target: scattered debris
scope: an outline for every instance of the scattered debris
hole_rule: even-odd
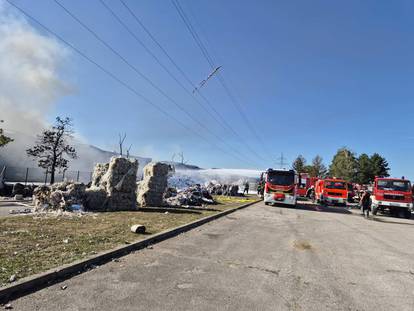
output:
[[[69,239],[65,239],[64,238],[63,243],[68,244],[69,243]]]
[[[61,285],[61,290],[66,290],[68,286],[67,285],[63,285],[62,287]]]
[[[217,195],[238,196],[242,196],[242,195],[239,191],[239,186],[236,184],[220,184],[212,183],[210,182],[206,187],[210,194]]]
[[[14,274],[10,276],[9,281],[11,283],[15,282],[17,279],[16,275]]]
[[[4,308],[4,309],[9,310],[13,309],[13,306],[9,303],[5,305]]]
[[[210,194],[208,190],[200,185],[195,185],[179,192],[178,192],[176,196],[169,197],[165,199],[166,205],[176,207],[183,206],[200,206],[208,204],[216,204],[213,198]]]
[[[141,234],[145,233],[146,229],[146,227],[144,225],[136,224],[132,226],[131,225],[131,230],[133,233],[137,233]]]
[[[13,209],[8,212],[11,214],[27,214],[32,213],[32,210],[29,208],[25,208],[27,209],[19,210]]]
[[[143,207],[151,206],[155,207],[164,205],[163,196],[168,184],[168,176],[173,170],[172,166],[168,164],[160,162],[151,162],[144,167],[144,177],[142,181],[138,184],[137,191],[138,194],[137,199],[138,204]]]

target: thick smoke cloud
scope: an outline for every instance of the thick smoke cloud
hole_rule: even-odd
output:
[[[7,7],[5,3],[0,0],[0,119],[6,120],[5,127],[9,130],[31,135],[40,131],[46,124],[46,117],[60,97],[68,93],[70,89],[66,83],[60,78],[59,73],[68,56],[68,50],[54,39],[40,33],[24,19],[11,12]]]

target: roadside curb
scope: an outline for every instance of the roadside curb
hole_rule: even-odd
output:
[[[260,202],[262,200],[258,200],[212,215],[196,220],[196,221],[155,234],[145,239],[127,245],[123,245],[108,251],[103,252],[87,259],[81,260],[52,269],[42,273],[27,277],[5,287],[0,289],[0,303],[6,303],[9,301],[34,292],[72,277],[87,271],[95,266],[104,264],[112,260],[126,255],[134,251],[142,249],[150,245],[155,244],[183,233],[200,226],[209,222],[227,215],[239,210]]]

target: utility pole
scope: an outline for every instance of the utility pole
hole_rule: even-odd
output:
[[[284,156],[283,152],[282,152],[280,157],[277,158],[277,164],[278,164],[280,169],[286,168],[284,167],[287,165],[289,164],[286,161],[285,163],[286,158]]]

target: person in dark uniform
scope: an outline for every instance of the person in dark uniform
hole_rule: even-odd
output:
[[[361,198],[360,203],[360,204],[364,217],[366,216],[368,219],[369,215],[369,212],[371,208],[371,204],[370,193],[369,191],[365,191]]]
[[[249,184],[247,181],[244,186],[243,195],[246,194],[248,194],[249,190]]]

